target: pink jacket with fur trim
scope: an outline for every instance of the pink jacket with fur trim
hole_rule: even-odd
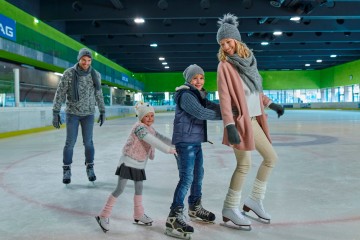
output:
[[[148,143],[142,140],[142,139],[146,134],[150,134],[155,135],[156,133],[155,129],[144,124],[140,122],[137,122],[133,127],[125,145],[123,148],[123,154],[130,157],[135,160],[140,161],[146,161],[149,157],[152,161],[154,158],[154,154],[155,150],[153,146],[152,146]]]
[[[247,151],[255,149],[255,144],[253,132],[246,102],[242,79],[235,68],[231,64],[224,60],[223,62],[219,62],[217,70],[217,84],[221,109],[222,116],[224,127],[230,124],[235,124],[240,136],[240,144],[233,145],[234,148]],[[270,142],[271,142],[267,120],[267,116],[264,111],[264,106],[268,106],[272,101],[262,93],[259,94],[262,115],[256,117],[257,120]],[[232,145],[228,141],[227,131],[224,128],[223,140],[223,144],[228,146]],[[232,108],[238,109],[239,115],[237,116],[233,116]]]

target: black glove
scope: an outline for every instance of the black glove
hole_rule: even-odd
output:
[[[57,113],[53,113],[53,119],[52,123],[55,128],[59,129],[61,124],[62,124],[60,115]]]
[[[231,144],[238,144],[240,143],[240,139],[238,131],[235,126],[234,124],[229,124],[231,125],[227,125],[226,128],[228,136],[228,140],[230,143]]]
[[[273,110],[278,114],[278,118],[284,114],[284,109],[281,105],[273,103],[272,102],[269,106],[269,108]]]
[[[105,114],[103,113],[101,113],[98,119],[97,123],[100,123],[100,128],[102,126],[105,120]]]

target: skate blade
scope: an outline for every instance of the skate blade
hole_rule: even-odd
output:
[[[95,216],[95,218],[97,222],[105,234],[106,233],[107,233],[108,230],[102,227],[101,223],[100,222],[100,218],[97,216]]]
[[[200,218],[194,217],[190,217],[191,221],[198,223],[212,224],[216,224],[215,223],[214,221],[210,221],[204,220]]]
[[[220,223],[220,226],[224,226],[225,227],[234,229],[239,230],[246,231],[250,231],[252,230],[251,225],[244,225],[242,226],[234,224],[222,223]]]
[[[254,214],[258,217],[254,217],[250,215],[244,211],[241,213],[248,218],[249,218],[255,221],[265,224],[270,224],[270,219],[264,219],[260,217],[254,212]]]
[[[142,221],[136,221],[136,220],[132,223],[134,224],[142,226],[152,226],[152,222],[146,223],[140,222]]]
[[[191,238],[191,233],[181,232],[178,231],[174,229],[168,228],[166,228],[165,233],[165,235],[167,235],[171,237],[182,239],[190,240]]]

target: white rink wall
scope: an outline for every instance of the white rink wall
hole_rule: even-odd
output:
[[[52,106],[47,106],[45,107],[6,107],[0,108],[0,133],[16,131],[44,127],[52,125]],[[283,104],[284,107],[290,109],[350,109],[348,108],[355,109],[360,108],[360,102],[341,102],[339,103],[312,103],[290,104]],[[125,116],[129,114],[135,114],[133,106],[113,106],[109,107],[106,107],[106,117],[121,117]],[[175,106],[165,105],[163,106],[154,106],[156,111],[174,111]],[[63,108],[61,112],[62,121],[64,122],[65,116]],[[99,114],[98,110],[96,110],[96,119]]]
[[[5,108],[0,108],[0,133],[24,130],[43,127],[50,126],[52,125],[52,107],[9,107]],[[109,107],[106,107],[106,117],[121,117],[125,116],[129,114],[135,114],[133,106],[113,106]],[[174,111],[174,106],[155,106],[155,111]],[[65,116],[64,108],[61,113],[62,122],[64,122]],[[98,110],[96,110],[96,120],[99,114]]]

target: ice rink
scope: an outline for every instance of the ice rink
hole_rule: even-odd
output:
[[[267,194],[263,204],[272,217],[271,224],[263,224],[252,220],[252,231],[241,231],[220,226],[222,219],[221,210],[235,164],[234,154],[230,148],[221,144],[223,127],[221,121],[208,121],[209,140],[214,144],[203,143],[205,175],[203,183],[203,206],[216,214],[215,224],[206,224],[190,222],[195,229],[192,239],[255,240],[321,240],[360,240],[360,111],[312,110],[287,110],[279,120],[274,112],[269,111],[269,122],[274,146],[278,154],[279,160],[269,180]],[[82,141],[80,133],[74,152],[74,162],[72,166],[72,183],[66,187],[62,182],[62,152],[65,140],[65,128],[4,139],[0,139],[0,239],[19,239],[40,240],[71,239],[82,240],[105,239],[147,239],[156,240],[173,238],[164,235],[165,223],[178,179],[178,172],[174,157],[156,150],[155,161],[149,161],[146,169],[147,179],[144,183],[143,200],[145,211],[154,221],[153,226],[142,226],[133,224],[133,182],[129,181],[124,193],[118,198],[110,220],[111,228],[106,234],[101,230],[94,218],[102,208],[108,196],[116,186],[117,178],[114,174],[125,141],[136,118],[130,117],[106,121],[101,128],[96,124],[94,132],[95,154],[95,171],[98,180],[94,184],[89,182],[85,171]],[[154,128],[163,134],[171,137],[173,112],[156,113]],[[253,152],[252,168],[247,178],[243,192],[243,200],[249,192],[261,159],[257,153]]]

